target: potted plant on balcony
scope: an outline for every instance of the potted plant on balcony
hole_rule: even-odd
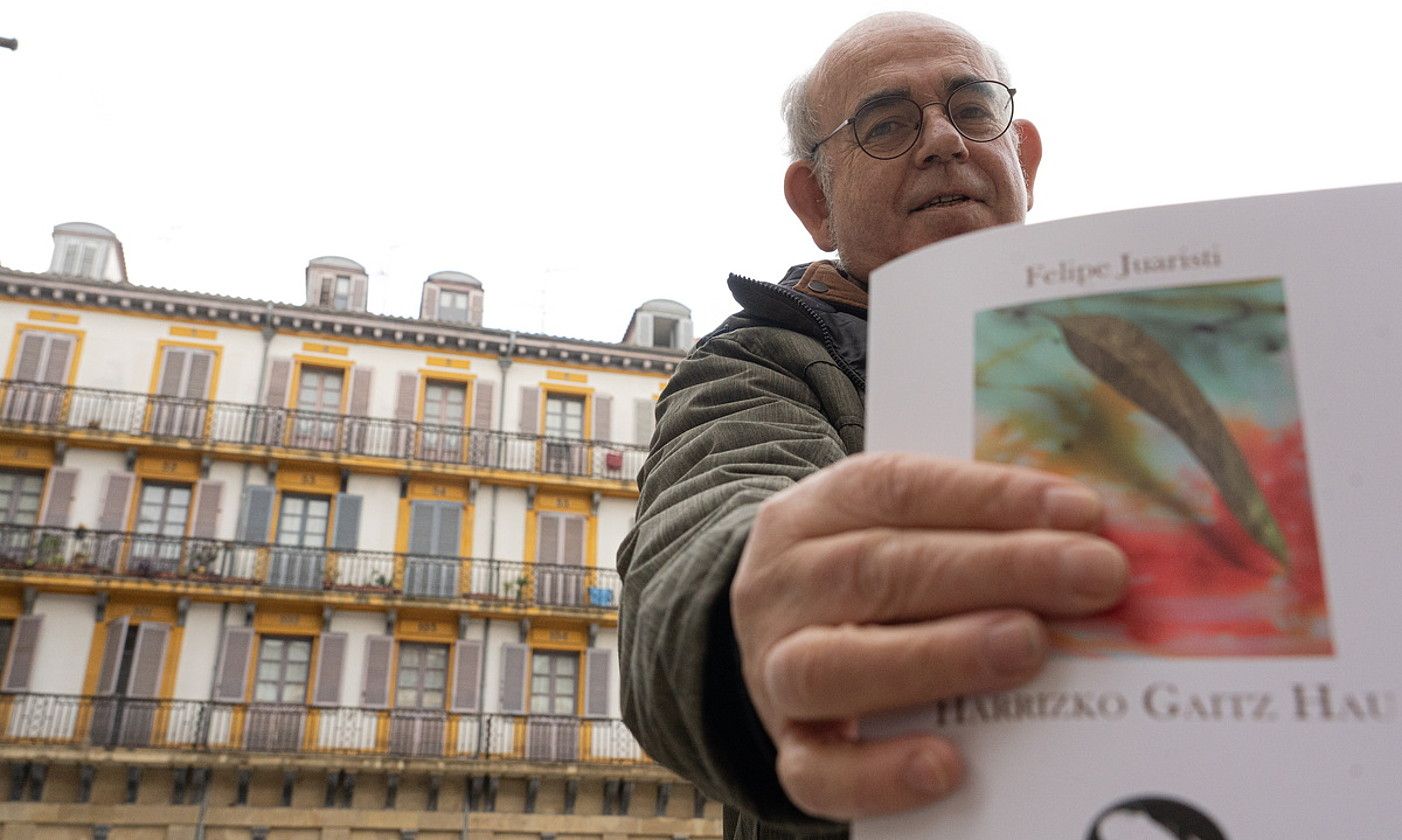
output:
[[[529,578],[523,574],[512,580],[505,582],[503,587],[508,598],[512,598],[518,605],[523,603],[525,589],[529,582]]]

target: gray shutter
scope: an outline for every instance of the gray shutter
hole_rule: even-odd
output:
[[[119,669],[129,622],[129,617],[124,616],[108,622],[101,663],[95,694],[101,696],[110,696],[116,693]]]
[[[493,424],[494,394],[495,386],[494,382],[477,379],[474,383],[474,405],[472,419],[472,427],[477,429],[490,430]]]
[[[353,369],[348,414],[355,417],[369,417],[370,388],[372,379],[372,371],[370,367],[358,366]]]
[[[327,632],[320,635],[315,689],[312,704],[318,706],[334,706],[339,705],[345,650],[347,642],[347,634]]]
[[[453,690],[450,707],[453,712],[476,712],[480,710],[479,684],[480,686],[483,642],[478,640],[459,640],[455,645]]]
[[[324,299],[328,278],[323,275],[317,273],[313,273],[308,277],[307,300],[307,305],[312,306],[322,306],[329,305]]]
[[[539,411],[539,388],[526,386],[520,389],[521,402],[520,407],[519,429],[522,433],[534,435],[541,433],[541,425]]]
[[[263,399],[263,404],[270,407],[283,408],[287,406],[287,393],[291,370],[291,360],[284,358],[276,358],[270,361]]]
[[[247,675],[253,653],[254,631],[251,627],[225,627],[218,670],[212,699],[217,702],[239,703],[245,699]]]
[[[27,331],[22,333],[21,348],[13,376],[15,380],[32,382],[39,381],[39,373],[47,336],[41,333]]]
[[[436,503],[424,501],[415,501],[410,503],[411,522],[410,520],[408,549],[410,554],[425,556],[433,554],[435,545],[434,535],[436,523]]]
[[[480,291],[474,291],[469,293],[469,308],[468,323],[473,326],[481,326],[483,321],[483,315],[484,293]]]
[[[186,348],[168,347],[163,354],[163,369],[161,373],[158,389],[158,395],[168,397],[183,397],[181,385],[185,380],[185,370],[190,360],[191,352]]]
[[[355,551],[358,547],[358,538],[363,500],[363,496],[348,494],[338,494],[335,501],[335,522],[332,549],[338,551]]]
[[[207,392],[213,360],[213,354],[207,351],[196,351],[191,354],[189,362],[189,373],[184,394],[186,398],[203,400],[209,396]]]
[[[428,320],[438,320],[438,304],[439,290],[433,284],[428,284],[424,286],[421,315],[421,319]]]
[[[273,487],[264,485],[247,485],[243,489],[238,522],[235,537],[237,541],[248,543],[267,543],[276,491]]]
[[[137,634],[127,690],[127,696],[138,699],[153,699],[158,697],[163,666],[170,629],[170,624],[158,622],[146,622],[139,625]]]
[[[461,536],[461,525],[463,509],[461,505],[449,502],[437,504],[437,522],[434,538],[434,553],[441,556],[457,558],[460,554]]]
[[[43,514],[40,521],[43,526],[63,528],[68,526],[76,482],[79,470],[70,468],[54,468],[49,473],[43,506]]]
[[[529,649],[526,644],[504,643],[501,647],[501,685],[499,711],[508,714],[525,714],[527,709],[527,688],[529,673],[528,663]]]
[[[23,692],[28,691],[43,619],[43,614],[28,614],[18,618],[14,626],[14,633],[7,662],[4,665],[4,677],[0,687],[7,692]]]
[[[647,347],[652,346],[653,336],[653,315],[639,311],[635,316],[636,321],[635,326],[635,344]]]
[[[584,517],[571,515],[562,516],[564,523],[564,533],[562,558],[560,562],[565,565],[582,566],[585,560],[585,547],[586,521]]]
[[[351,309],[354,311],[363,312],[367,311],[368,282],[368,278],[364,277],[354,277],[352,281],[352,292]]]
[[[645,445],[650,442],[655,426],[655,411],[657,402],[649,398],[638,398],[635,402],[635,442]]]
[[[611,425],[612,415],[611,396],[603,394],[594,394],[593,401],[594,417],[593,421],[592,436],[594,440],[607,442],[612,440],[612,430]]]
[[[130,498],[136,478],[130,473],[109,473],[106,478],[99,510],[97,526],[99,530],[116,532],[125,530],[130,504]]]
[[[694,342],[693,323],[690,318],[682,318],[679,322],[678,348],[684,350],[689,350]]]
[[[68,336],[50,335],[48,356],[42,374],[42,382],[53,384],[66,384],[70,357],[74,339]]]
[[[609,716],[609,696],[613,663],[612,649],[592,648],[586,652],[586,675],[584,706],[584,716],[592,718],[604,718]]]
[[[537,515],[538,528],[536,562],[551,565],[560,563],[560,541],[561,522],[565,515],[540,511]]]
[[[225,483],[217,481],[198,481],[196,486],[195,514],[190,536],[199,539],[215,539],[218,517],[221,511],[222,493]]]
[[[380,635],[366,637],[363,687],[361,697],[361,705],[367,708],[383,709],[389,706],[391,659],[393,648],[393,637]]]
[[[418,374],[410,372],[401,372],[398,376],[396,393],[395,412],[395,420],[410,422],[415,421],[417,395],[418,391]]]

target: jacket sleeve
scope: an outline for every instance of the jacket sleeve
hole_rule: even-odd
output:
[[[800,812],[780,789],[775,771],[776,748],[761,726],[743,684],[729,610],[729,587],[760,501],[848,454],[810,379],[832,373],[846,381],[817,342],[797,334],[751,327],[711,339],[680,366],[661,397],[651,453],[639,477],[641,489],[637,521],[619,549],[618,568],[623,577],[620,625],[622,707],[625,721],[651,756],[693,782],[708,796],[773,824],[812,830],[836,826]],[[776,351],[774,341],[790,349]]]

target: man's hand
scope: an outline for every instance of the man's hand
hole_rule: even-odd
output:
[[[949,741],[924,733],[884,741],[856,742],[856,719],[967,693],[1004,690],[1025,682],[1040,669],[1046,654],[1046,633],[1040,617],[1071,617],[1103,611],[1122,598],[1129,573],[1120,549],[1089,532],[1098,526],[1102,508],[1095,494],[1070,480],[1032,470],[903,454],[870,454],[851,457],[804,480],[761,505],[731,590],[732,618],[742,658],[744,683],[763,723],[778,748],[778,778],[795,805],[812,814],[839,820],[912,808],[946,795],[962,778],[962,759]]]

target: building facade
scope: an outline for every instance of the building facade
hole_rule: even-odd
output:
[[[718,837],[720,808],[647,758],[619,720],[616,638],[619,580],[613,556],[631,521],[656,396],[692,339],[689,311],[673,301],[651,301],[636,310],[621,344],[590,342],[483,328],[483,283],[461,272],[438,272],[425,281],[417,320],[368,313],[366,270],[342,256],[310,261],[303,305],[149,288],[129,283],[117,237],[96,224],[58,225],[49,272],[0,269],[0,341],[9,342],[0,405],[0,789],[0,838],[296,838],[300,840]]]

